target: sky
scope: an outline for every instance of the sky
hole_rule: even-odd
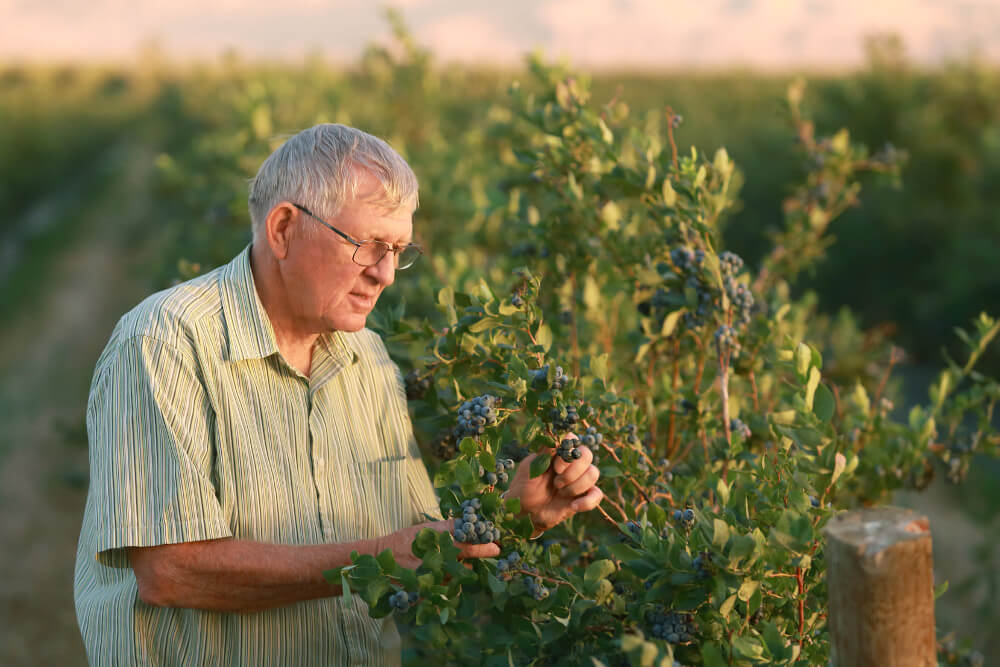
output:
[[[924,64],[965,57],[970,53],[1000,64],[1000,0],[493,0],[397,0],[391,4],[400,10],[419,42],[431,49],[439,60],[503,65],[519,63],[526,52],[539,47],[550,57],[567,57],[574,65],[598,68],[676,69],[681,67],[716,68],[736,65],[764,69],[813,68],[849,68],[864,62],[863,37],[878,33],[900,34],[910,60]],[[381,12],[382,3],[351,0],[0,0],[0,59],[7,61],[130,61],[144,45],[154,43],[169,57],[182,60],[212,59],[231,48],[251,59],[297,60],[316,52],[335,62],[354,61],[368,42],[385,40],[389,31]]]

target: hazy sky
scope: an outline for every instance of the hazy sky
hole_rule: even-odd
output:
[[[853,66],[862,60],[862,37],[875,32],[900,33],[913,60],[927,63],[964,55],[973,49],[993,62],[1000,62],[1000,0],[496,0],[397,0],[391,5],[400,8],[418,40],[446,61],[517,63],[525,52],[540,46],[551,57],[566,56],[580,66],[711,67],[739,64],[768,68]],[[120,60],[134,57],[139,47],[153,38],[168,55],[185,59],[213,57],[231,46],[250,58],[296,59],[316,50],[338,62],[354,59],[365,44],[388,34],[379,3],[351,0],[0,0],[0,58],[23,60]]]

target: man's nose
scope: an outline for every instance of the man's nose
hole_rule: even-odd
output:
[[[394,282],[395,266],[395,253],[389,250],[382,258],[379,262],[374,265],[367,268],[366,272],[384,287],[388,287]]]

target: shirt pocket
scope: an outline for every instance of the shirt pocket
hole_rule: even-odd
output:
[[[356,539],[363,539],[383,536],[409,526],[411,517],[406,482],[406,457],[400,457],[350,463],[349,487],[352,492],[353,511],[359,533]]]

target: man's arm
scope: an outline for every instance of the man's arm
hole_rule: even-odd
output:
[[[413,526],[384,537],[345,543],[309,545],[285,545],[233,539],[211,540],[126,549],[138,582],[140,600],[150,605],[234,612],[251,612],[307,600],[340,595],[340,587],[328,583],[322,576],[323,571],[349,564],[351,551],[374,555],[390,547],[398,563],[413,569],[421,562],[412,554],[411,543],[421,529],[428,528],[444,532],[450,529],[452,521],[438,521]],[[461,545],[463,558],[498,556],[500,551],[496,544],[469,545]]]

